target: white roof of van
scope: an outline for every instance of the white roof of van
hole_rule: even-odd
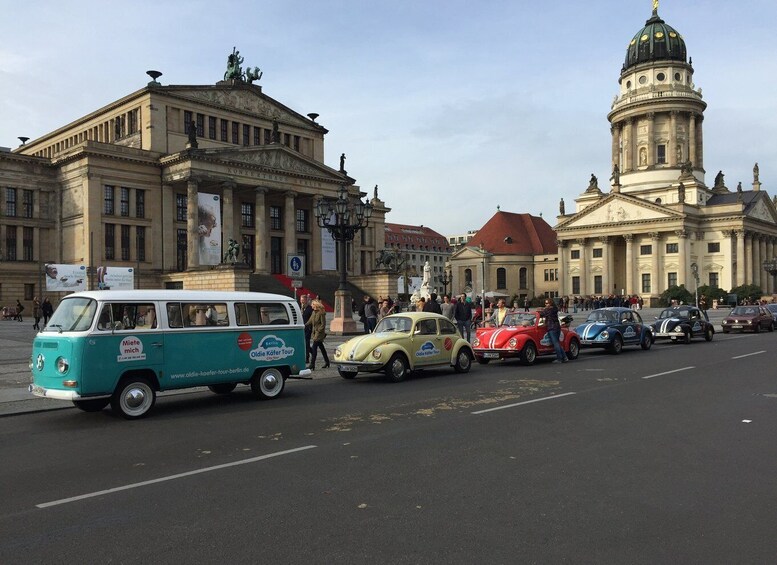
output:
[[[65,298],[83,297],[98,300],[127,301],[148,301],[155,300],[168,301],[201,302],[213,303],[227,301],[254,301],[261,300],[284,301],[293,301],[291,296],[267,293],[251,292],[219,291],[193,290],[151,289],[142,289],[140,290],[97,290],[74,293]]]

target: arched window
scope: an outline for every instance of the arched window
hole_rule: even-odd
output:
[[[519,270],[519,288],[524,289],[528,288],[527,283],[527,269],[524,267]]]
[[[497,284],[497,289],[507,289],[506,280],[506,268],[498,268],[496,272]]]
[[[464,270],[465,280],[465,285],[471,287],[472,285],[472,270],[468,268]]]

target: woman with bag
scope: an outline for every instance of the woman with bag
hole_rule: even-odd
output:
[[[330,362],[326,350],[323,343],[326,337],[326,314],[323,305],[320,300],[313,300],[311,304],[313,312],[305,325],[310,325],[312,329],[311,337],[312,341],[311,354],[310,369],[315,371],[315,366],[317,355],[319,348],[322,353],[324,360],[323,368],[329,368]]]

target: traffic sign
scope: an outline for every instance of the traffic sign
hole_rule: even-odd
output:
[[[304,274],[304,255],[287,254],[287,276],[294,278],[302,278]]]
[[[300,279],[293,279],[291,282],[292,289],[293,288],[301,288],[302,286],[302,280]]]

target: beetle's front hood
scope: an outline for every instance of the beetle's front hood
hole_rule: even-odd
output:
[[[530,333],[533,328],[528,328],[513,326],[506,326],[494,328],[482,328],[477,330],[476,337],[479,343],[478,348],[497,349],[506,347],[508,342],[511,338]]]
[[[341,355],[338,359],[345,361],[361,361],[377,347],[384,345],[395,344],[404,345],[408,344],[411,338],[409,334],[393,332],[376,333],[368,334],[352,338],[340,346]]]
[[[602,321],[590,322],[582,324],[576,327],[575,331],[582,339],[587,340],[594,339],[605,330],[617,324],[615,324]]]
[[[675,327],[684,321],[679,318],[668,318],[658,320],[652,324],[656,332],[661,333],[666,333],[672,331]]]

